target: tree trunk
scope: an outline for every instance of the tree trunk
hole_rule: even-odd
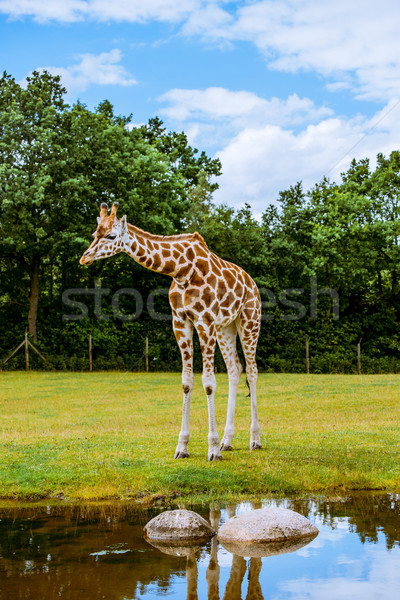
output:
[[[30,271],[30,291],[29,302],[28,325],[28,333],[32,336],[34,341],[37,342],[37,315],[38,311],[39,291],[39,277],[40,257],[37,256],[32,259]]]

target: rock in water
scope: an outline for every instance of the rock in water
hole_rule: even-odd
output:
[[[318,533],[318,529],[306,518],[298,513],[288,509],[271,507],[252,511],[235,516],[228,520],[220,529],[218,533],[218,538],[221,542],[234,543],[247,544],[288,542],[290,540],[294,540],[302,538],[314,538]]]
[[[148,522],[144,529],[145,536],[151,540],[168,541],[188,541],[201,540],[206,541],[216,534],[207,521],[195,512],[183,509],[179,510],[165,511]]]

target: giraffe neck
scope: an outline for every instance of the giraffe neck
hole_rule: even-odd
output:
[[[186,234],[171,236],[161,236],[153,235],[129,224],[128,229],[129,241],[126,246],[126,251],[136,262],[149,269],[162,274],[168,275],[178,280],[183,280],[189,275],[193,268],[193,261],[195,257],[195,253],[192,246],[194,240],[197,240],[198,234]]]

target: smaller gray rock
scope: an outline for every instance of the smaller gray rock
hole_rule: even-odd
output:
[[[288,509],[271,507],[272,508],[258,509],[235,516],[228,520],[220,529],[218,533],[218,539],[222,542],[229,542],[249,544],[265,543],[274,542],[274,543],[310,537],[315,537],[318,533],[318,529],[306,518],[298,513]]]
[[[180,510],[165,511],[148,522],[144,529],[145,536],[150,540],[169,541],[188,541],[201,540],[205,541],[211,538],[216,533],[205,519],[193,511],[182,509]]]

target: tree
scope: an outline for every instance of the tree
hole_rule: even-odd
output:
[[[63,287],[78,285],[102,270],[116,281],[120,280],[118,262],[99,266],[88,274],[77,272],[77,261],[93,229],[100,202],[122,201],[122,209],[133,223],[155,233],[172,234],[185,229],[191,203],[189,192],[197,184],[200,173],[204,168],[208,176],[219,172],[219,162],[208,159],[204,153],[196,157],[197,151],[189,146],[185,134],[166,133],[157,119],[147,127],[134,128],[128,127],[131,117],[116,116],[112,105],[104,100],[94,112],[78,102],[70,108],[63,99],[66,90],[60,85],[60,80],[46,72],[34,72],[24,88],[5,72],[0,81],[0,268],[5,271],[4,281],[12,279],[14,300],[27,303],[28,330],[36,341],[38,333],[37,325],[40,309],[39,298],[59,296]],[[152,279],[152,273],[139,275],[144,284]],[[128,271],[138,268],[133,264]]]
[[[60,85],[58,77],[53,77],[46,73],[41,74],[34,72],[32,76],[27,78],[27,86],[25,90],[16,83],[14,79],[5,73],[0,81],[0,222],[1,254],[10,261],[18,263],[27,273],[29,280],[29,308],[28,319],[29,333],[36,339],[37,334],[36,325],[39,295],[39,271],[42,257],[50,251],[53,241],[47,210],[52,204],[47,190],[51,185],[54,162],[66,160],[65,148],[61,145],[62,116],[67,107],[62,99],[65,89]]]
[[[100,202],[110,202],[123,199],[125,210],[135,217],[138,226],[149,225],[161,233],[172,233],[183,223],[186,194],[184,179],[179,171],[171,169],[169,160],[146,140],[138,130],[130,131],[126,126],[129,119],[114,116],[112,106],[107,102],[102,103],[94,113],[78,102],[71,108],[63,102],[64,89],[57,78],[47,73],[34,72],[24,89],[5,73],[0,81],[0,253],[9,263],[23,268],[29,280],[19,282],[26,291],[28,299],[28,330],[36,341],[41,275],[47,281],[54,279],[44,274],[51,257],[56,265],[79,253],[92,231]]]

